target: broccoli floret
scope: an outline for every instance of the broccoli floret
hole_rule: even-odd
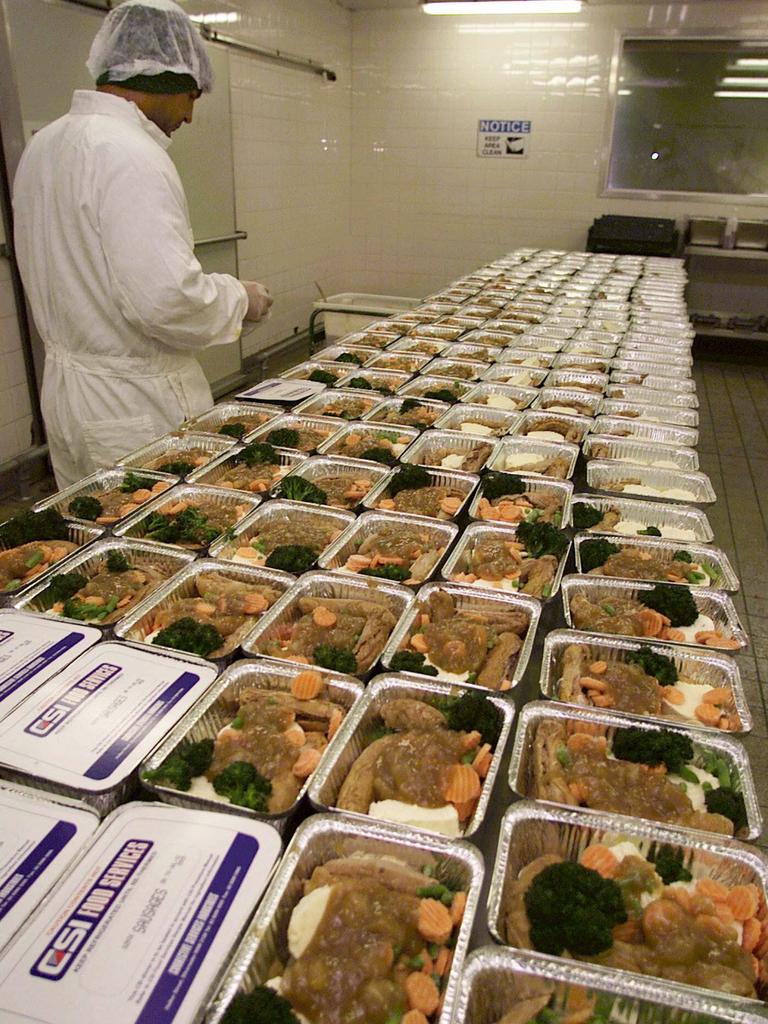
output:
[[[327,493],[313,483],[299,476],[295,475],[288,477],[281,481],[275,492],[278,496],[286,499],[323,505],[327,500]]]
[[[52,507],[38,512],[27,510],[15,516],[0,526],[0,541],[10,548],[16,547],[37,540],[69,540],[69,530],[66,522],[60,513]]]
[[[346,387],[356,389],[373,390],[373,386],[366,378],[360,377],[355,377],[347,382]]]
[[[491,472],[485,478],[483,482],[482,495],[490,501],[506,496],[522,494],[525,489],[525,483],[515,474]]]
[[[572,519],[574,528],[579,529],[587,529],[598,524],[603,518],[603,514],[601,510],[594,506],[584,502],[578,502],[572,506]]]
[[[221,772],[213,778],[212,783],[215,790],[219,795],[228,797],[231,803],[258,811],[266,811],[268,807],[268,800],[272,792],[272,785],[270,781],[258,772],[256,768],[248,762],[242,761],[236,761],[231,763]]]
[[[550,523],[532,522],[525,521],[520,523],[517,529],[517,537],[523,544],[529,556],[536,559],[548,554],[560,558],[568,547],[568,539],[566,534],[555,527]]]
[[[397,464],[398,460],[391,450],[383,447],[372,447],[367,449],[356,457],[364,460],[382,463],[386,465],[393,466]]]
[[[638,531],[638,535],[661,537],[662,535],[661,530],[654,526],[650,526],[645,529]]]
[[[438,676],[438,670],[431,666],[425,665],[425,656],[418,652],[407,650],[403,650],[396,653],[391,660],[389,666],[391,671],[407,671],[432,676]]]
[[[399,412],[401,415],[423,407],[423,403],[416,399],[410,398],[404,400],[399,408]]]
[[[152,478],[140,476],[132,472],[127,472],[120,486],[120,491],[126,493],[132,493],[140,489],[151,490],[157,481]]]
[[[219,428],[218,433],[221,435],[229,436],[237,439],[241,439],[247,431],[247,427],[245,423],[232,423],[230,424],[226,424]]]
[[[185,792],[191,788],[192,772],[189,765],[178,752],[173,754],[162,763],[157,769],[144,772],[143,776],[145,780],[154,782]]]
[[[621,889],[614,880],[602,878],[597,872],[576,863],[566,861],[550,865],[536,876],[525,894],[524,901],[531,927],[531,941],[536,950],[558,956],[565,950],[575,955],[593,956],[610,948],[613,944],[612,927],[627,920]]]
[[[251,443],[241,450],[232,460],[234,464],[244,464],[249,467],[265,464],[270,465],[275,465],[279,464],[279,455],[275,449],[271,444],[259,443]]]
[[[362,365],[364,361],[361,357],[354,353],[348,352],[344,352],[336,358],[335,362],[350,363],[360,366]]]
[[[172,543],[186,542],[201,546],[208,544],[221,532],[218,528],[207,525],[208,519],[206,515],[192,506],[179,513],[172,515],[167,515],[157,512],[150,513],[146,521],[146,538],[166,543]]]
[[[297,447],[300,439],[300,434],[298,430],[291,428],[278,428],[270,431],[265,440],[269,444],[278,447],[284,447],[293,448]]]
[[[298,575],[309,570],[316,560],[318,552],[308,546],[296,545],[281,545],[274,548],[266,558],[265,565],[270,568],[279,569]]]
[[[580,547],[581,572],[587,573],[591,570],[603,565],[611,555],[619,553],[622,549],[617,545],[603,538],[585,541]]]
[[[656,872],[661,878],[665,885],[669,885],[677,881],[689,881],[693,878],[691,874],[683,865],[683,851],[675,851],[671,846],[664,844],[657,852],[653,860]]]
[[[107,556],[106,561],[106,567],[109,573],[122,573],[128,571],[131,567],[126,557],[122,552],[116,551],[110,551]]]
[[[385,565],[374,568],[367,568],[360,570],[360,574],[389,580],[399,582],[403,582],[410,577],[410,570],[404,566],[396,565]]]
[[[300,1024],[292,1009],[290,1002],[272,989],[262,986],[247,994],[238,993],[228,1007],[223,1018],[223,1024]]]
[[[684,550],[678,550],[673,555],[673,561],[688,563],[689,564],[693,562],[693,559],[690,553]]]
[[[705,802],[707,810],[711,813],[721,814],[733,822],[735,834],[746,827],[748,822],[745,804],[743,795],[730,788],[720,787],[705,791]]]
[[[616,758],[633,762],[654,765],[664,763],[669,772],[678,772],[685,764],[693,759],[694,754],[692,742],[688,736],[666,730],[646,730],[635,727],[617,730],[613,739],[612,751]]]
[[[425,398],[445,402],[449,404],[456,404],[459,400],[459,396],[454,392],[446,388],[441,388],[425,391],[423,397]]]
[[[328,371],[320,369],[315,369],[310,373],[308,380],[321,383],[328,385],[335,383],[337,379],[336,375]]]
[[[158,471],[179,476],[185,476],[193,471],[195,468],[194,464],[186,460],[180,459],[167,462],[158,467]]]
[[[211,625],[199,623],[191,617],[187,616],[179,619],[159,632],[151,643],[184,651],[206,657],[223,644],[223,638],[218,629]]]
[[[54,602],[66,601],[85,586],[88,581],[86,576],[76,572],[71,572],[54,575],[51,580],[48,589],[51,597]]]
[[[103,514],[103,504],[97,499],[88,495],[82,495],[75,498],[69,503],[68,510],[70,514],[78,518],[93,521]]]
[[[646,607],[653,609],[668,617],[672,627],[689,626],[693,624],[698,616],[698,610],[688,587],[681,585],[657,583],[651,591],[642,595],[641,600]]]
[[[427,470],[420,466],[409,464],[405,464],[398,469],[393,476],[387,488],[389,496],[393,497],[401,491],[408,489],[419,489],[430,485],[431,478]]]
[[[205,739],[197,742],[187,744],[176,751],[165,760],[157,769],[145,772],[143,776],[146,781],[153,781],[183,791],[189,791],[193,777],[204,774],[210,766],[213,757],[214,743],[213,739]]]
[[[476,730],[481,733],[482,741],[494,747],[498,741],[502,725],[500,713],[485,695],[476,691],[467,690],[459,699],[451,698],[440,706],[449,728],[453,730],[470,732]]]
[[[353,652],[347,648],[342,648],[329,644],[320,644],[313,650],[313,660],[316,665],[345,674],[353,674],[357,672],[357,661]]]
[[[673,661],[668,657],[657,654],[649,647],[644,645],[637,652],[630,652],[627,656],[627,662],[639,664],[647,674],[656,678],[661,685],[674,685],[679,679],[678,673]]]

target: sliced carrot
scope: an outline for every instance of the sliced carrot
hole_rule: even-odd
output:
[[[313,609],[313,620],[315,624],[323,628],[331,628],[337,623],[337,616],[333,611],[321,605]]]
[[[642,608],[637,614],[638,623],[642,630],[643,636],[648,637],[654,637],[659,635],[664,625],[663,619],[660,613],[652,609],[646,608]]]
[[[337,708],[332,712],[329,724],[327,734],[329,740],[333,737],[338,730],[343,720],[343,714],[339,708]]]
[[[307,746],[301,750],[292,768],[292,774],[300,779],[305,779],[309,777],[315,769],[320,760],[321,752],[316,748]]]
[[[435,972],[442,977],[445,975],[449,968],[452,960],[452,951],[446,947],[442,947],[439,952],[435,962]]]
[[[450,936],[453,928],[450,912],[441,901],[430,898],[420,900],[417,919],[417,926],[419,933],[426,941],[441,944],[445,943]]]
[[[754,917],[746,920],[743,924],[743,928],[741,944],[742,948],[748,953],[752,954],[759,941],[761,933],[761,923]]]
[[[754,884],[734,886],[727,895],[727,901],[736,920],[743,922],[756,915],[758,907],[758,893]]]
[[[291,693],[296,699],[303,700],[315,699],[321,691],[323,687],[323,680],[319,673],[311,670],[301,671],[292,681],[291,686]]]
[[[619,861],[609,848],[601,844],[594,844],[586,848],[582,853],[579,859],[582,866],[594,870],[604,878],[614,878],[619,866]]]
[[[428,1017],[436,1011],[439,1001],[440,993],[432,977],[420,972],[413,972],[405,979],[405,990],[410,1009],[419,1011]]]
[[[729,891],[722,883],[710,878],[702,878],[697,881],[696,888],[697,893],[708,898],[714,902],[727,902],[729,897]]]
[[[423,634],[417,633],[412,635],[409,642],[411,647],[418,652],[425,654],[428,650],[427,642]]]
[[[702,702],[706,704],[715,704],[720,705],[727,702],[732,699],[733,695],[732,691],[730,687],[714,687],[707,691],[702,698]]]
[[[662,687],[663,698],[671,704],[679,705],[684,703],[684,696],[682,692],[672,685]]]
[[[701,703],[696,707],[694,712],[697,720],[706,725],[710,726],[717,727],[720,721],[721,713],[719,709],[715,704],[707,703]]]
[[[607,662],[602,660],[593,662],[589,667],[589,670],[592,675],[600,675],[604,674],[607,670]]]
[[[450,802],[463,803],[479,796],[481,789],[481,783],[478,775],[471,765],[458,763],[450,766],[448,770],[444,790],[445,799]]]
[[[454,925],[459,925],[463,917],[467,900],[467,893],[463,891],[457,891],[454,894],[450,909],[451,920]]]
[[[428,1019],[420,1010],[408,1010],[401,1019],[401,1024],[429,1024]]]

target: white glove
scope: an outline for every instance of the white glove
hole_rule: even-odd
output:
[[[270,294],[267,288],[257,282],[241,281],[248,294],[249,303],[247,311],[245,315],[245,320],[256,321],[264,319],[267,315],[273,303],[273,299]]]

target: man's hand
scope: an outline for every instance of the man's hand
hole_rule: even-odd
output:
[[[256,321],[264,319],[267,315],[273,303],[273,299],[268,290],[261,284],[257,282],[241,281],[248,294],[249,302],[248,309],[245,315],[245,320]]]

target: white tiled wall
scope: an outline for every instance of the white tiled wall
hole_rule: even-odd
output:
[[[0,257],[0,463],[15,456],[31,446],[32,414],[16,314],[16,310],[7,258]]]
[[[240,15],[240,21],[221,30],[259,45],[308,57],[336,71],[338,81],[330,83],[315,75],[231,53],[230,68],[234,141],[237,224],[249,233],[247,241],[239,243],[240,277],[266,283],[276,300],[272,317],[265,325],[244,328],[243,347],[245,355],[306,328],[313,303],[319,296],[314,281],[329,295],[346,287],[349,256],[351,93],[351,13],[329,0],[239,0],[227,6]]]
[[[768,31],[768,3],[718,2],[585,5],[581,15],[523,17],[430,17],[418,10],[362,11],[353,15],[352,225],[354,258],[348,288],[423,295],[499,253],[521,245],[583,249],[591,220],[604,212],[677,217],[687,213],[762,217],[765,210],[708,203],[601,200],[601,156],[608,116],[608,77],[620,30],[666,29]],[[478,158],[475,154],[477,121],[481,118],[521,118],[534,122],[529,158],[517,161]]]

